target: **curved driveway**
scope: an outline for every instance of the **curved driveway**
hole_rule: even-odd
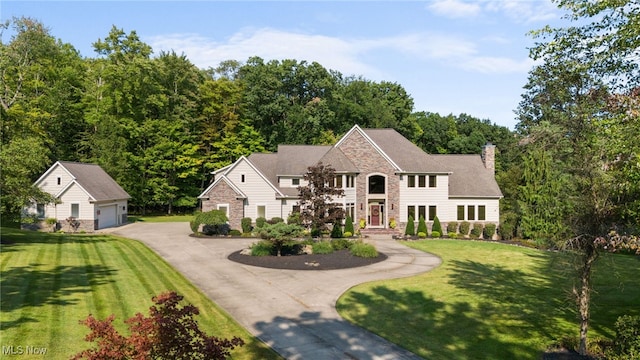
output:
[[[431,270],[440,264],[440,259],[433,255],[411,249],[396,242],[388,236],[368,238],[367,242],[375,245],[378,250],[389,256],[388,260],[368,266],[343,270],[299,271],[260,268],[236,263],[226,259],[229,254],[253,243],[256,239],[218,239],[189,237],[190,229],[188,223],[134,223],[109,231],[117,235],[142,241],[170,263],[234,318],[251,333],[262,340],[285,358],[296,359],[421,359],[418,356],[342,319],[334,308],[339,296],[355,285],[370,281],[411,276]]]

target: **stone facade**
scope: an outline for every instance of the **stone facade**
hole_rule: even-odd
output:
[[[339,149],[349,158],[358,160],[352,160],[355,166],[359,169],[360,173],[356,179],[356,192],[357,196],[356,200],[355,217],[354,221],[357,225],[359,219],[367,219],[367,224],[370,216],[368,209],[370,201],[380,200],[384,200],[384,214],[382,227],[387,227],[391,218],[399,220],[399,176],[395,174],[396,170],[390,162],[378,152],[374,146],[359,132],[354,132],[340,144]],[[369,194],[369,178],[373,175],[381,175],[385,177],[385,194]]]
[[[209,191],[208,195],[215,193],[215,199],[212,195],[208,200],[202,200],[202,211],[205,212],[218,209],[218,205],[225,204],[229,206],[229,224],[231,228],[241,230],[241,220],[244,215],[243,199],[237,199],[238,195],[225,181],[221,181]]]

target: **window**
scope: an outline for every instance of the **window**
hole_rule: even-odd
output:
[[[421,187],[426,187],[426,179],[425,175],[419,175],[418,178],[419,183],[418,186]]]
[[[413,188],[415,187],[415,176],[413,175],[409,175],[408,178],[408,187]]]
[[[369,194],[384,194],[385,192],[385,179],[384,177],[379,175],[374,175],[376,176],[371,176],[369,179]]]
[[[266,218],[266,206],[264,205],[257,205],[257,217],[259,217]]]
[[[486,220],[486,206],[484,205],[479,205],[478,208],[478,220],[482,221]]]
[[[458,221],[462,221],[465,220],[465,206],[463,205],[458,205],[457,208],[457,219]]]
[[[71,204],[71,217],[76,218],[76,219],[79,218],[79,204],[77,203],[73,204]]]
[[[346,187],[348,188],[352,188],[354,187],[355,177],[352,175],[347,175],[346,178]]]
[[[437,177],[434,175],[429,175],[429,187],[431,188],[435,188],[437,185]]]
[[[292,185],[297,186],[301,185],[300,184],[300,179],[298,178],[293,178],[292,181]]]
[[[45,217],[45,205],[43,204],[37,204],[37,214],[38,218],[42,218],[41,219]]]
[[[467,208],[467,220],[475,220],[475,206],[471,205],[468,205]]]
[[[433,221],[435,219],[436,215],[436,206],[429,206],[429,216],[428,220],[431,221]]]
[[[300,213],[301,208],[300,205],[294,205],[292,209],[292,213]]]
[[[59,175],[57,178],[57,185],[61,185],[61,178]]]
[[[342,175],[338,175],[335,177],[335,181],[334,183],[336,188],[342,188],[343,186],[343,179]]]
[[[241,182],[244,183],[245,181],[245,174],[241,174]]]
[[[426,219],[426,206],[420,205],[422,206],[418,206],[418,220],[421,217],[425,219]]]
[[[345,209],[346,215],[347,215],[353,220],[355,217],[355,203],[346,203],[345,205]]]
[[[409,205],[407,209],[408,211],[408,215],[407,220],[410,216],[411,217],[415,220],[416,219],[415,212],[415,206],[411,205]]]
[[[229,215],[229,205],[227,204],[218,204],[217,207],[218,210],[223,211],[224,211],[228,219]]]

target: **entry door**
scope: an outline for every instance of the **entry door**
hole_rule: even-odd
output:
[[[380,212],[381,208],[379,204],[371,204],[370,207],[370,225],[373,226],[380,226],[380,222],[381,216]]]

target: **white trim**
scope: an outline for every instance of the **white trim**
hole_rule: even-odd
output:
[[[267,204],[265,203],[258,203],[260,204],[256,204],[256,219],[260,217],[267,219]],[[259,207],[264,207],[264,212],[263,216],[260,216],[259,209]]]
[[[56,198],[60,198],[66,191],[72,187],[72,185],[77,185],[84,193],[88,195],[89,199],[87,200],[90,202],[96,202],[97,200],[77,182],[74,177],[74,179],[70,182],[62,189],[56,194],[55,195]]]
[[[45,173],[34,182],[34,185],[37,186],[43,180],[53,171],[57,164],[59,166],[74,180],[76,179],[75,176],[64,167],[60,162],[61,161],[56,161]]]
[[[81,204],[78,202],[72,202],[68,204],[70,204],[69,213],[70,218],[71,217],[73,217],[76,219],[80,219],[81,210],[80,207]],[[73,205],[77,205],[78,209],[78,215],[74,217],[73,214]]]
[[[235,185],[231,180],[224,175],[221,175],[198,196],[198,199],[209,199],[209,197],[204,195],[211,191],[214,187],[222,181],[226,183],[238,194],[240,199],[241,198],[245,199],[247,198],[246,194],[243,193],[240,188]]]
[[[220,210],[221,206],[222,207],[226,208],[226,214],[227,218],[229,218],[230,208],[230,204],[226,203],[221,203],[216,205],[217,210]]]

